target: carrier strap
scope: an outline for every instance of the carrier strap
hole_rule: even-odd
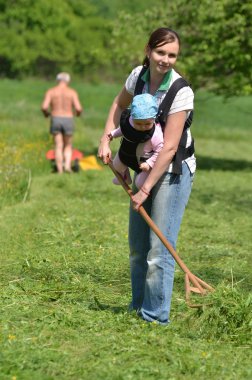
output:
[[[182,161],[191,156],[195,152],[194,145],[194,140],[192,139],[191,145],[186,149],[187,135],[187,130],[191,125],[193,118],[193,111],[191,111],[185,123],[182,135],[179,144],[177,151],[173,159],[173,172],[176,174],[182,174]],[[183,78],[177,78],[173,83],[169,89],[167,93],[159,107],[158,115],[157,116],[156,121],[160,123],[162,128],[164,128],[166,123],[167,117],[171,106],[178,92],[181,88],[189,86],[188,82]],[[149,67],[143,66],[137,80],[135,88],[134,95],[141,94],[145,83],[142,78],[142,77]]]

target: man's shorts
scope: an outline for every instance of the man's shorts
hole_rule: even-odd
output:
[[[74,129],[74,121],[73,117],[56,117],[54,116],[51,118],[50,133],[54,135],[58,133],[60,133],[64,135],[69,135],[69,136],[73,135]]]

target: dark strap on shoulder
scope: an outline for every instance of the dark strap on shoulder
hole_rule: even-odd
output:
[[[194,145],[194,139],[190,146],[186,149],[187,134],[187,130],[191,125],[193,117],[193,111],[191,111],[190,114],[185,123],[184,128],[178,148],[178,149],[173,159],[173,172],[176,174],[182,174],[182,161],[191,156],[195,152]],[[160,123],[162,128],[166,127],[165,126],[167,117],[171,106],[179,90],[190,85],[188,83],[184,78],[180,77],[172,84],[159,107],[159,111],[157,116],[156,121]],[[134,95],[141,94],[145,83],[142,79],[142,77],[148,68],[149,67],[143,66],[137,80]]]
[[[188,82],[183,78],[181,77],[174,81],[174,82],[169,89],[165,97],[159,107],[159,111],[157,116],[157,120],[161,123],[162,129],[165,125],[168,113],[177,93],[181,88],[189,86]],[[134,97],[136,95],[142,94],[143,86],[144,88],[145,83],[142,79],[142,77],[147,70],[148,68],[147,66],[143,66],[139,74],[136,84],[134,93]],[[191,111],[190,115],[186,121],[185,125],[185,129],[190,127],[191,123],[192,123],[193,111]]]
[[[142,94],[143,86],[144,88],[145,83],[142,79],[142,77],[147,70],[148,68],[147,66],[143,66],[139,74],[136,84],[134,93],[134,97],[136,95]]]
[[[171,106],[174,100],[176,95],[181,88],[189,86],[188,82],[183,78],[178,78],[178,79],[174,81],[174,82],[169,89],[167,93],[159,107],[159,111],[157,117],[162,127],[164,127],[166,122],[167,116],[169,112]]]

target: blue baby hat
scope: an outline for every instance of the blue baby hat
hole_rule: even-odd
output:
[[[131,106],[131,115],[133,119],[146,119],[155,118],[158,112],[158,107],[156,101],[156,99],[151,95],[147,93],[143,94],[142,94],[134,96]]]

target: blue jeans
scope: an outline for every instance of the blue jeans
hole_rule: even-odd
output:
[[[175,261],[169,252],[157,236],[149,227],[139,213],[130,208],[129,233],[130,259],[131,280],[132,288],[132,301],[131,308],[137,310],[139,315],[146,321],[155,321],[161,324],[168,324],[174,277]],[[178,175],[170,173],[165,173],[152,190],[151,195],[144,203],[143,206],[153,221],[162,232],[171,245],[176,249],[176,243],[184,211],[188,201],[192,187],[193,177],[186,163],[182,164],[182,174]]]

